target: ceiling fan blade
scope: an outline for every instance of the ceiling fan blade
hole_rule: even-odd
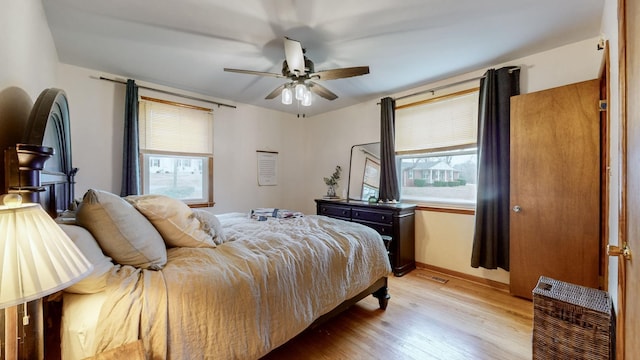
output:
[[[338,96],[323,86],[322,86],[317,83],[310,81],[306,83],[309,85],[310,91],[328,100],[334,100],[338,98]]]
[[[358,67],[354,67],[333,69],[329,70],[319,71],[315,73],[308,75],[312,78],[316,78],[319,80],[329,80],[359,76],[369,74],[369,66],[360,66]]]
[[[285,87],[287,84],[285,83],[275,89],[264,98],[268,100],[273,99],[282,93],[282,91]]]
[[[279,78],[286,78],[282,74],[266,72],[255,71],[251,70],[236,69],[230,68],[224,68],[224,71],[229,72],[241,73],[246,74],[262,76],[267,76]]]
[[[305,67],[304,54],[302,48],[301,43],[298,41],[290,39],[286,37],[284,39],[284,45],[286,61],[290,72],[299,76],[306,74]]]

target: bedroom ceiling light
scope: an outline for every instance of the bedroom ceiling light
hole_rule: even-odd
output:
[[[0,280],[2,284],[0,292],[0,308],[5,308],[37,299],[61,290],[78,281],[85,276],[93,269],[93,265],[88,261],[62,229],[42,208],[39,204],[31,203],[22,204],[21,196],[14,194],[4,195],[4,205],[0,205],[0,231],[3,235],[0,239]]]
[[[308,91],[304,83],[299,83],[295,85],[295,96],[296,100],[302,101],[304,97],[304,94]]]
[[[295,86],[293,82],[283,85],[281,93],[281,102],[285,105],[289,105],[293,103],[294,97],[300,105],[307,107],[312,105],[312,92],[309,85],[303,82],[299,82],[295,84]]]
[[[287,86],[282,90],[282,95],[281,93],[282,99],[282,104],[288,105],[292,104],[292,101],[293,97],[291,89]]]
[[[312,94],[310,90],[306,89],[304,93],[302,101],[301,100],[301,105],[306,106],[310,106],[312,102]]]

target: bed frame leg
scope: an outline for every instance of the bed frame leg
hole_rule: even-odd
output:
[[[385,310],[386,310],[388,303],[388,302],[391,297],[388,292],[388,287],[385,285],[378,290],[373,293],[372,295],[378,299],[380,309]]]

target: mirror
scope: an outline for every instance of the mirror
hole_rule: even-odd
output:
[[[360,200],[367,201],[372,196],[378,199],[380,178],[380,142],[374,142],[376,143],[359,144],[352,146],[351,151],[347,195],[348,200]]]

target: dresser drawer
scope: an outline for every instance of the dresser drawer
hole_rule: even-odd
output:
[[[393,229],[392,225],[388,225],[384,224],[370,222],[364,221],[359,221],[353,218],[353,222],[356,222],[371,228],[377,231],[379,234],[384,235],[393,236]]]
[[[319,205],[319,215],[323,215],[333,217],[345,218],[349,219],[351,216],[351,209],[350,207],[330,205]]]
[[[393,220],[392,213],[388,212],[368,210],[364,210],[356,208],[353,208],[352,211],[351,216],[354,221],[366,221],[378,223],[383,224],[392,224]]]

